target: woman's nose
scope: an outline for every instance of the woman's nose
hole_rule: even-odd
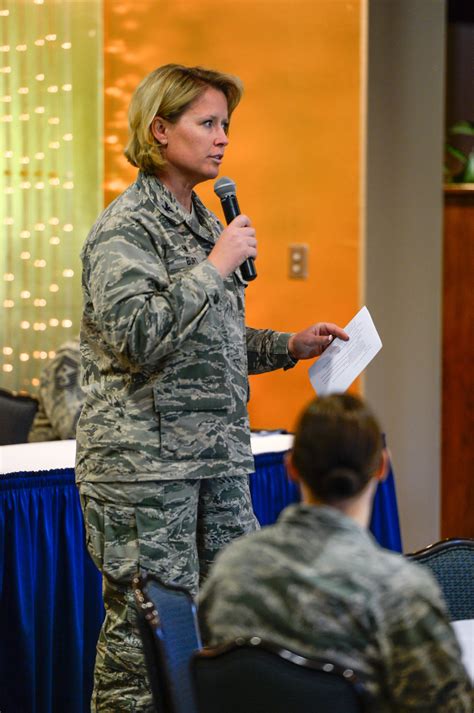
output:
[[[229,139],[224,129],[220,128],[215,139],[215,143],[226,146],[229,142]]]

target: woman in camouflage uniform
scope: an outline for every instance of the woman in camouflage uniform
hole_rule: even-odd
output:
[[[229,119],[242,94],[239,79],[205,69],[166,65],[146,76],[133,95],[129,115],[131,137],[125,155],[140,170],[136,181],[104,211],[90,232],[82,251],[84,308],[81,332],[83,384],[86,397],[77,432],[77,476],[85,518],[88,549],[104,576],[105,620],[98,644],[93,705],[95,711],[152,711],[140,642],[134,629],[135,615],[130,582],[138,570],[150,571],[188,587],[194,594],[221,545],[256,528],[248,487],[248,474],[254,470],[247,413],[248,374],[293,366],[298,359],[318,356],[334,337],[348,338],[338,326],[321,322],[295,335],[246,328],[244,317],[244,281],[238,268],[245,259],[257,257],[255,231],[248,216],[240,215],[225,229],[193,192],[194,185],[217,176],[227,146]]]

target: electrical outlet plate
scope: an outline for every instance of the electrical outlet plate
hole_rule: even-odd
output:
[[[308,244],[289,244],[289,279],[307,279],[308,275],[308,258],[309,248]]]

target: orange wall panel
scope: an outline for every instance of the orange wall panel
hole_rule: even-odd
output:
[[[134,179],[136,172],[121,155],[127,138],[126,115],[131,92],[146,73],[163,63],[199,64],[238,75],[245,84],[245,95],[232,120],[230,140],[222,172],[236,180],[241,210],[252,217],[259,242],[258,279],[247,288],[247,324],[291,331],[322,320],[346,324],[359,308],[359,264],[360,102],[361,86],[360,67],[361,1],[307,0],[175,0],[172,4],[156,0],[104,0],[105,56],[105,199],[107,203]],[[254,428],[292,428],[298,411],[313,395],[307,376],[308,361],[290,371],[251,377],[250,420]],[[307,280],[288,279],[288,245],[305,242],[309,247],[309,275]],[[221,216],[220,206],[209,183],[197,188],[206,205]]]

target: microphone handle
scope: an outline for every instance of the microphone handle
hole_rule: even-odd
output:
[[[221,202],[224,214],[227,224],[228,224],[241,213],[237,199],[235,194],[230,193],[221,198]],[[250,257],[242,263],[240,267],[243,278],[248,282],[254,280],[257,276],[254,259]]]

